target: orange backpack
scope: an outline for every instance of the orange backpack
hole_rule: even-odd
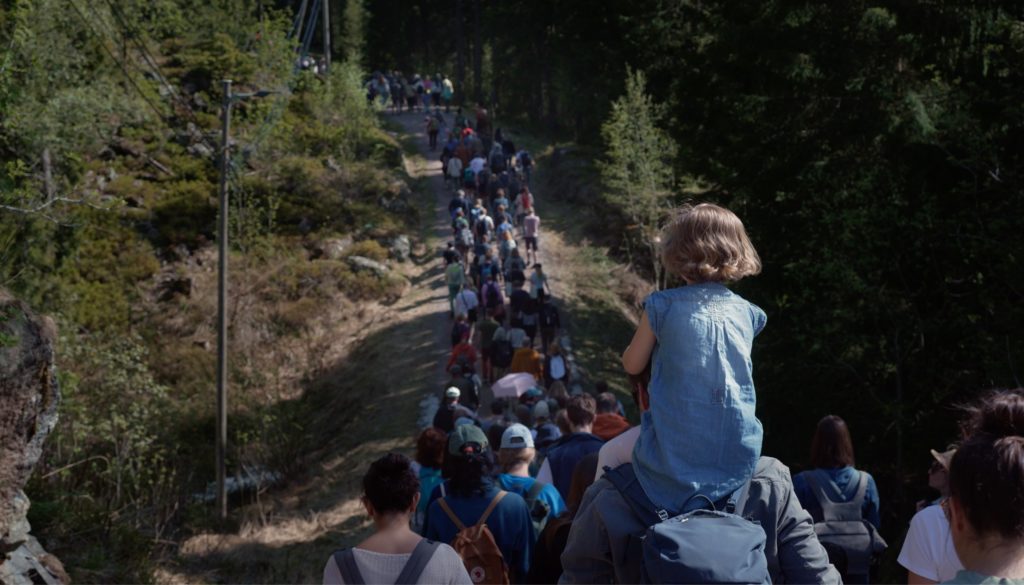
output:
[[[474,526],[466,527],[450,508],[444,498],[438,500],[440,506],[459,530],[451,545],[461,558],[468,573],[474,584],[487,584],[506,585],[510,583],[509,571],[492,533],[486,525],[487,518],[507,492],[499,491]]]

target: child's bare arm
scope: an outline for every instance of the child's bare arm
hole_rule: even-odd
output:
[[[650,359],[653,348],[656,342],[656,338],[650,326],[646,311],[641,316],[640,323],[631,342],[622,355],[622,363],[626,372],[633,375],[640,374],[646,367]]]

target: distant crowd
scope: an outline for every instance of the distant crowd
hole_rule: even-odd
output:
[[[792,477],[784,463],[761,454],[763,427],[757,418],[751,347],[768,320],[761,309],[730,290],[726,285],[761,272],[761,261],[739,218],[726,208],[707,203],[678,209],[662,235],[662,264],[686,286],[653,292],[620,360],[641,424],[631,425],[621,402],[605,382],[579,380],[565,343],[562,318],[541,259],[541,221],[531,183],[533,158],[492,125],[487,110],[479,105],[470,121],[459,108],[451,121],[438,108],[451,102],[452,86],[444,76],[406,78],[398,73],[374,75],[367,96],[413,111],[422,110],[429,149],[438,148],[451,198],[448,207],[452,238],[441,253],[451,321],[451,351],[445,363],[450,379],[438,392],[440,404],[431,426],[418,432],[414,459],[393,452],[372,463],[363,480],[363,502],[375,532],[356,546],[337,551],[324,566],[324,583],[876,583],[879,557],[888,547],[879,533],[882,498],[871,474],[856,467],[851,431],[840,416],[823,416],[812,434],[809,469]],[[1024,583],[1024,390],[989,392],[965,413],[959,441],[930,455],[929,484],[937,497],[920,503],[898,557],[910,583]]]

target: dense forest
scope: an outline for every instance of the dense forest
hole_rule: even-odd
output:
[[[1024,368],[1024,107],[1024,5],[1013,2],[846,2],[679,0],[621,1],[329,0],[332,65],[327,75],[296,67],[296,52],[322,52],[323,30],[311,16],[320,2],[301,0],[0,0],[0,285],[56,320],[60,333],[61,421],[29,489],[33,527],[80,581],[147,581],[167,542],[214,524],[209,504],[198,498],[212,477],[215,281],[220,79],[232,78],[239,92],[275,91],[234,105],[231,243],[239,310],[232,314],[234,392],[231,468],[295,471],[325,407],[323,361],[333,340],[326,330],[345,321],[361,303],[394,299],[408,283],[396,275],[356,269],[353,255],[381,262],[397,255],[392,242],[418,225],[398,147],[364,98],[362,86],[370,70],[449,75],[459,103],[490,107],[497,124],[554,147],[536,154],[556,197],[578,206],[594,236],[651,283],[663,281],[643,243],[672,206],[689,200],[719,202],[741,215],[764,262],[764,272],[737,287],[768,313],[768,326],[754,347],[759,415],[765,426],[765,451],[798,470],[804,464],[816,420],[837,413],[851,424],[859,465],[875,474],[882,493],[883,533],[897,549],[916,500],[924,495],[930,448],[941,449],[956,438],[957,406],[986,388],[1020,386]],[[642,152],[667,166],[652,225],[638,226],[612,171],[622,152]],[[630,130],[652,126],[656,141]]]
[[[922,495],[929,448],[940,448],[956,438],[955,406],[987,388],[1019,386],[1024,370],[1023,191],[1024,117],[1019,98],[1024,92],[1024,10],[1019,3],[738,1],[560,2],[407,1],[368,2],[367,65],[383,69],[448,73],[467,98],[493,107],[501,125],[521,125],[565,144],[563,194],[582,206],[609,202],[595,228],[626,224],[600,186],[581,187],[602,177],[611,145],[601,128],[612,114],[611,104],[626,92],[630,69],[644,73],[647,95],[662,112],[657,128],[665,131],[677,146],[670,154],[676,204],[686,199],[720,202],[734,209],[745,221],[764,262],[764,274],[739,284],[741,292],[767,310],[769,324],[754,350],[760,416],[766,427],[766,450],[798,469],[805,462],[814,422],[825,413],[840,414],[851,424],[859,462],[881,481],[886,535],[897,544],[916,499]],[[628,230],[618,248],[636,259]],[[641,144],[643,137],[618,134],[627,143]]]

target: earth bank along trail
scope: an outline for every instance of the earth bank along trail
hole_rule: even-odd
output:
[[[343,422],[319,421],[319,426],[327,430],[309,450],[321,455],[300,483],[262,495],[263,500],[242,510],[239,530],[233,534],[204,533],[191,537],[181,544],[177,566],[168,566],[156,574],[159,582],[225,581],[230,582],[319,582],[325,559],[338,548],[354,544],[366,536],[370,528],[359,500],[361,478],[369,463],[390,450],[412,452],[416,432],[431,421],[442,385],[449,377],[444,367],[450,349],[447,292],[439,253],[451,236],[447,206],[451,195],[441,175],[439,152],[429,152],[421,112],[390,116],[417,147],[418,154],[407,155],[406,168],[410,176],[423,182],[420,204],[425,223],[421,235],[424,245],[415,251],[412,262],[394,266],[408,278],[412,286],[394,305],[368,308],[376,313],[369,327],[349,341],[345,357],[326,374],[336,378],[337,403],[323,410],[322,417]],[[571,244],[549,225],[541,224],[541,257],[554,296],[561,308],[563,327],[572,328],[566,305],[577,292],[572,279],[589,276],[571,261],[587,243]],[[534,189],[539,214],[544,218],[545,194]],[[486,407],[491,395],[486,388],[480,396]]]

